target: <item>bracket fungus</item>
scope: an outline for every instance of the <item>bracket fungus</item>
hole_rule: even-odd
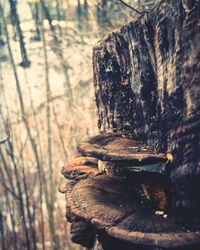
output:
[[[77,158],[67,164],[63,167],[61,173],[66,177],[64,178],[75,180],[80,179],[84,179],[88,177],[90,175],[94,175],[98,174],[98,161],[96,158],[92,157],[77,157]]]
[[[82,143],[80,145],[78,149],[80,153],[86,156],[91,156],[99,158],[98,167],[100,172],[113,176],[118,176],[125,179],[134,185],[139,185],[141,192],[147,199],[152,201],[152,205],[156,208],[164,210],[169,210],[169,205],[167,209],[167,199],[169,204],[172,190],[168,187],[170,182],[169,173],[170,164],[169,159],[169,154],[157,153],[154,148],[146,145],[141,141],[131,137],[127,137],[119,133],[104,133],[97,136],[90,138]]]
[[[108,176],[109,175],[100,174],[95,176],[90,176],[86,179],[77,181],[68,182],[64,181],[60,186],[59,190],[64,194],[65,192],[67,208],[67,220],[72,223],[71,233],[73,242],[77,243],[89,248],[93,246],[96,238],[103,232],[115,242],[113,239],[125,241],[130,245],[131,249],[140,249],[141,246],[146,248],[142,249],[151,249],[148,247],[156,247],[170,249],[175,249],[178,247],[194,246],[200,242],[200,232],[198,233],[190,232],[173,223],[170,219],[164,217],[156,214],[147,206],[142,201],[140,192],[138,188],[130,185],[125,180],[118,177]],[[101,244],[104,245],[104,240],[101,238]],[[116,249],[122,249],[119,244]]]
[[[199,124],[200,113],[199,108],[199,92],[200,66],[199,61],[200,49],[199,42],[200,38],[199,9],[198,1],[164,0],[153,9],[144,13],[136,20],[125,25],[118,31],[111,33],[94,48],[93,53],[94,84],[99,130],[104,132],[81,143],[78,149],[81,156],[68,164],[62,169],[62,173],[67,180],[60,184],[59,191],[66,194],[67,211],[66,216],[71,225],[72,241],[94,250],[125,250],[156,250],[161,249],[200,250],[200,197],[198,192],[200,187],[199,170]],[[110,68],[111,64],[115,66]]]
[[[104,246],[112,240],[112,244],[116,244],[117,249],[123,249],[125,241],[127,249],[153,249],[155,246],[163,249],[185,249],[189,246],[195,249],[200,244],[200,232],[191,232],[176,224],[165,214],[167,199],[164,189],[166,183],[159,186],[158,182],[154,183],[150,181],[153,175],[159,175],[155,178],[163,178],[167,175],[166,167],[168,160],[164,154],[156,154],[152,148],[145,147],[145,154],[143,151],[144,146],[141,142],[129,137],[125,137],[118,133],[109,133],[96,136],[80,144],[79,151],[85,156],[80,156],[63,167],[62,173],[66,179],[59,184],[59,191],[65,194],[66,199],[67,215],[68,221],[72,223],[71,228],[71,240],[76,243],[86,247],[95,249],[95,241],[97,240],[103,249],[112,249]],[[138,172],[141,176],[147,174],[144,178],[137,178]],[[104,170],[100,167],[103,163]],[[136,173],[133,177],[130,173]]]
[[[102,160],[103,161],[121,161],[125,160],[125,161],[130,163],[134,163],[138,166],[145,163],[150,164],[162,163],[167,161],[166,155],[162,153],[157,154],[152,146],[148,146],[141,141],[133,137],[129,137],[125,136],[121,133],[103,133],[87,140],[81,143],[78,149],[81,154],[87,156],[92,156]]]

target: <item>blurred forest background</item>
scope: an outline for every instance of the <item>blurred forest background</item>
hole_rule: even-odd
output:
[[[65,220],[65,204],[64,197],[57,192],[62,166],[76,155],[76,147],[83,138],[97,133],[97,123],[92,78],[92,48],[98,40],[110,31],[138,17],[139,12],[151,8],[159,1],[138,0],[4,0],[0,0],[0,246],[2,250],[23,249],[81,249],[70,242],[69,228]]]

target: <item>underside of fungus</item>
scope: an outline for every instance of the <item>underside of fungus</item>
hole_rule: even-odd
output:
[[[94,177],[90,177],[87,179],[74,182],[64,183],[61,191],[66,194],[67,210],[67,217],[69,221],[73,223],[74,218],[79,221],[85,221],[88,228],[96,230],[103,230],[111,237],[118,239],[124,240],[133,244],[162,247],[167,248],[190,246],[199,243],[200,239],[200,233],[190,232],[176,225],[169,219],[157,213],[146,204],[142,202],[140,191],[137,186],[131,186],[124,180],[118,177],[113,177],[101,174]],[[75,236],[72,234],[75,239],[77,239],[76,231]]]

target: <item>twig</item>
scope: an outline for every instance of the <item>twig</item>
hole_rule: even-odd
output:
[[[127,7],[133,10],[139,14],[141,14],[141,12],[136,9],[123,1],[124,0],[118,0],[118,1]]]
[[[13,190],[10,189],[10,187],[8,187],[7,183],[6,185],[6,181],[4,175],[4,174],[1,168],[0,169],[0,182],[2,186],[3,186],[5,190],[9,192],[14,198],[19,199],[19,197],[14,191],[14,188],[12,188]]]
[[[9,140],[10,136],[9,134],[5,139],[0,141],[0,144],[4,144],[5,142]]]
[[[10,139],[10,131],[8,130],[6,131],[7,137],[6,138],[0,141],[0,144],[4,144],[6,142]]]

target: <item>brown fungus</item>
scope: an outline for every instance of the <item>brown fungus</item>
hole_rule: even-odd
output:
[[[133,244],[157,247],[169,248],[178,247],[185,247],[200,243],[200,232],[189,232],[176,225],[170,220],[159,215],[156,215],[140,202],[140,196],[137,189],[127,184],[127,182],[119,178],[104,175],[100,175],[86,180],[81,180],[70,185],[66,190],[66,195],[68,218],[71,222],[78,220],[79,221],[85,221],[85,224],[80,222],[77,224],[79,228],[81,224],[81,232],[79,235],[79,230],[72,231],[72,239],[75,242],[80,242],[84,237],[85,228],[90,228],[91,235],[93,235],[92,228],[98,232],[98,230],[104,230],[111,237],[129,242]],[[73,236],[75,232],[77,236]]]

